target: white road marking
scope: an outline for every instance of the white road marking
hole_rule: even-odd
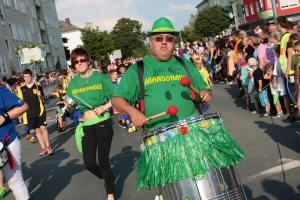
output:
[[[300,167],[300,161],[298,160],[283,159],[283,161],[285,161],[289,160],[291,162],[287,162],[283,164],[269,169],[261,172],[255,175],[244,178],[242,182],[243,182],[243,184],[251,183],[258,180],[263,179],[263,178],[271,176],[275,174],[279,174],[284,172],[295,168]]]
[[[50,108],[46,109],[46,111],[53,110],[57,108],[58,107],[52,107],[54,108]]]

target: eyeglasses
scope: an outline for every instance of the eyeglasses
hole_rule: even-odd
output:
[[[161,36],[157,36],[155,37],[151,37],[151,39],[155,40],[157,42],[163,42],[164,38],[166,41],[166,42],[173,43],[171,42],[175,42],[176,38],[177,37],[167,36],[165,37]]]
[[[76,60],[72,63],[75,65],[77,65],[80,61],[80,63],[84,63],[87,62],[87,59],[79,59],[81,60]]]

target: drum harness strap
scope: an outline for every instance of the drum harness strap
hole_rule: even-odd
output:
[[[7,149],[6,145],[10,138],[10,135],[7,136],[1,141],[5,147],[5,149],[3,149],[7,152],[8,162],[12,170],[13,169],[17,167],[17,166],[12,155],[8,149]]]
[[[143,113],[145,113],[145,106],[144,101],[145,95],[144,82],[143,78],[144,72],[144,62],[141,60],[137,62],[137,66],[138,76],[140,91],[140,111]],[[191,89],[190,91],[192,96],[193,101],[197,110],[200,113],[198,114],[202,114],[203,112],[201,109],[199,105],[196,101],[196,96],[195,92]],[[190,77],[190,74],[188,69],[184,61],[180,58],[176,56],[174,56],[177,61],[181,64],[187,73],[188,77]],[[143,135],[145,132],[145,124],[143,127]]]

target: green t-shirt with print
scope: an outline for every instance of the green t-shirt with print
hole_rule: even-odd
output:
[[[69,97],[74,100],[79,107],[80,109],[83,113],[89,110],[91,109],[83,103],[74,96],[75,95],[77,96],[81,99],[94,108],[99,107],[97,106],[103,105],[107,102],[107,98],[110,100],[115,89],[114,85],[112,83],[109,78],[102,74],[95,72],[93,72],[91,76],[88,78],[81,78],[80,75],[75,76],[70,82],[68,86],[67,95]],[[83,85],[87,82],[89,82],[85,85]]]
[[[169,106],[174,105],[178,108],[178,112],[176,116],[172,116],[166,115],[149,121],[145,128],[148,130],[152,130],[176,121],[192,117],[197,115],[194,104],[190,93],[190,89],[181,85],[179,80],[184,76],[188,76],[183,66],[174,58],[166,62],[162,62],[155,60],[152,56],[143,57],[144,67],[144,73],[143,77],[145,90],[145,116],[149,117],[167,110]],[[117,89],[113,95],[115,97],[121,97],[127,100],[131,104],[138,100],[140,96],[140,90],[138,81],[137,64],[135,64],[129,68],[124,75]],[[191,77],[191,82],[193,86],[199,90],[209,89],[208,85],[206,84],[201,75],[193,64],[186,60],[182,59],[186,64]]]

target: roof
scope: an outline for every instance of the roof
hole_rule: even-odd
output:
[[[72,31],[77,30],[81,29],[80,28],[70,23],[70,22],[69,18],[66,18],[66,21],[62,21],[58,20],[59,22],[61,33]]]
[[[198,4],[195,8],[197,8],[203,4],[204,3],[209,1],[207,0],[203,0],[202,2]]]

